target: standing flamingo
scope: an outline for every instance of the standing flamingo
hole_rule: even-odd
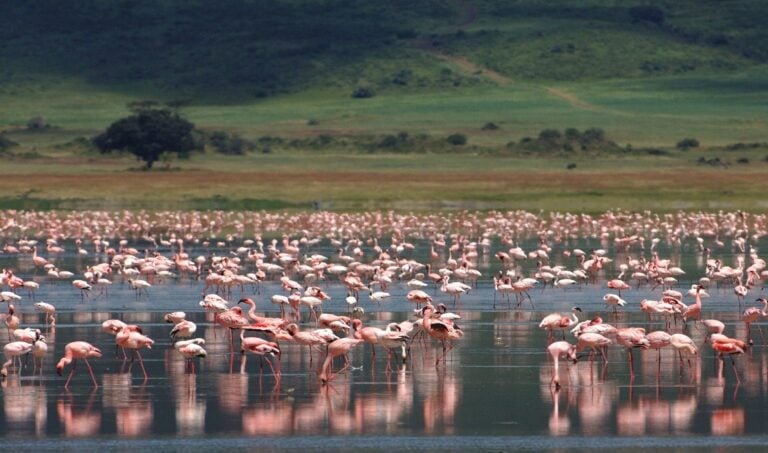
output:
[[[144,366],[142,357],[139,350],[143,348],[151,349],[152,345],[154,344],[154,340],[144,335],[142,331],[139,327],[132,325],[128,325],[121,330],[116,336],[116,343],[121,347],[133,350],[131,357],[131,367],[134,359],[133,353],[137,356],[146,382],[148,378],[148,375]]]
[[[246,352],[254,353],[264,359],[267,355],[277,357],[278,364],[276,372],[271,362],[268,359],[267,362],[271,369],[276,380],[279,382],[281,374],[280,372],[281,352],[278,344],[256,337],[244,337],[245,330],[241,330],[240,339],[241,337],[241,352],[242,356],[241,369],[241,373],[244,373],[246,360]]]
[[[763,303],[763,309],[761,310],[756,307],[751,307],[745,310],[742,315],[742,319],[744,320],[746,326],[748,343],[751,347],[754,344],[751,335],[751,324],[757,321],[761,316],[764,317],[768,316],[768,299],[763,298],[759,298],[755,301]],[[759,325],[757,326],[762,338],[764,339],[763,332]]]
[[[7,344],[2,348],[7,361],[3,365],[0,373],[3,379],[8,375],[7,367],[13,363],[18,358],[31,352],[34,346],[30,343],[25,341],[15,341]]]
[[[616,339],[619,344],[627,348],[629,358],[630,376],[634,378],[633,353],[633,348],[640,348],[647,349],[650,347],[650,343],[646,337],[644,328],[636,327],[630,327],[626,328],[618,329],[616,336]]]
[[[423,330],[428,333],[431,337],[435,338],[441,342],[443,352],[442,359],[445,364],[447,351],[454,348],[450,340],[460,338],[464,333],[452,322],[436,319],[432,317],[436,309],[431,304],[427,304],[422,310],[422,322]],[[439,356],[436,360],[436,366],[441,361]]]
[[[204,338],[193,338],[195,339],[182,340],[176,341],[173,346],[175,350],[179,352],[185,359],[185,367],[191,369],[192,373],[196,372],[193,360],[196,357],[205,358],[207,354],[206,350],[202,347],[205,343]]]
[[[657,359],[658,363],[657,372],[657,377],[658,379],[661,364],[660,353],[661,348],[668,347],[671,343],[671,335],[664,331],[655,331],[650,333],[646,337],[649,342],[649,347],[657,350]]]
[[[71,379],[75,371],[77,360],[82,359],[84,360],[88,369],[94,385],[94,387],[98,387],[96,380],[91,367],[88,361],[88,358],[99,358],[102,354],[100,350],[89,343],[82,341],[77,341],[69,343],[65,347],[65,354],[56,366],[58,375],[61,375],[65,366],[72,363],[71,371],[65,384],[65,388],[68,388]]]
[[[46,325],[50,324],[50,328],[53,329],[55,328],[55,312],[56,312],[55,308],[52,304],[40,301],[34,304],[34,306],[36,309],[45,313],[46,317],[45,321]]]
[[[565,316],[559,313],[553,313],[543,318],[538,327],[547,330],[547,339],[554,339],[554,329],[561,329],[564,340],[564,331],[570,327],[578,324],[578,318],[575,313],[583,311],[578,307],[573,307],[571,317]]]
[[[345,357],[345,367],[338,371],[336,374],[340,373],[348,367],[348,359],[346,359],[347,354],[354,348],[364,343],[365,340],[353,338],[342,338],[329,344],[327,350],[327,354],[318,377],[323,385],[328,382],[333,376],[328,372],[333,359],[340,356]]]
[[[622,280],[620,279],[615,279],[608,281],[607,286],[608,288],[617,290],[618,294],[618,295],[621,299],[621,290],[626,290],[631,288],[631,286]]]
[[[721,334],[711,334],[710,339],[711,345],[714,351],[718,353],[722,361],[724,361],[724,354],[728,354],[731,359],[733,369],[738,383],[740,383],[740,380],[733,355],[745,353],[746,347],[745,343],[739,340],[730,338]]]
[[[686,354],[695,356],[698,354],[698,350],[691,338],[683,334],[677,333],[670,336],[670,345],[675,348],[678,352],[679,357],[680,361],[680,368],[682,371],[683,363],[683,359],[682,354],[685,350]],[[690,358],[688,358],[689,369],[691,366]]]
[[[571,344],[566,341],[557,341],[550,344],[547,348],[547,350],[553,360],[553,372],[550,384],[554,383],[556,391],[560,390],[561,387],[559,381],[559,359],[562,357],[566,357],[574,363],[577,363],[577,355],[576,346]]]

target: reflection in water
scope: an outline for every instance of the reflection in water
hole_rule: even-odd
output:
[[[151,397],[144,385],[132,385],[130,373],[104,374],[103,381],[104,393],[103,400],[104,408],[115,409],[117,435],[132,437],[149,433],[153,422],[154,414]]]
[[[47,388],[27,382],[24,385],[17,376],[2,381],[5,422],[16,430],[29,430],[31,423],[36,434],[43,434],[47,423]]]
[[[603,287],[586,287],[567,292],[549,289],[531,292],[538,307],[542,299],[557,300],[540,312],[467,310],[457,307],[465,334],[444,364],[434,365],[441,348],[430,338],[414,341],[408,363],[386,373],[386,355],[379,353],[372,368],[370,348],[360,348],[350,356],[352,366],[328,385],[320,385],[317,375],[318,355],[311,367],[305,348],[283,341],[283,377],[279,388],[269,370],[261,375],[258,357],[251,356],[242,374],[239,351],[230,355],[226,330],[213,327],[206,312],[188,312],[189,319],[198,323],[198,334],[206,339],[209,356],[199,361],[196,375],[185,371],[183,358],[170,348],[169,329],[158,310],[123,317],[124,312],[60,313],[55,337],[49,337],[49,355],[43,377],[30,377],[28,370],[9,376],[0,389],[5,423],[0,428],[3,435],[89,437],[109,435],[132,438],[167,432],[180,436],[201,436],[229,432],[255,437],[405,435],[503,435],[547,433],[553,436],[652,436],[673,438],[704,433],[735,435],[759,433],[760,428],[746,425],[744,420],[763,409],[768,378],[768,354],[758,346],[735,360],[742,383],[737,386],[730,360],[715,359],[702,331],[690,322],[687,332],[699,347],[700,354],[682,367],[674,349],[661,350],[662,368],[658,369],[656,350],[635,350],[635,378],[630,378],[625,348],[610,346],[607,365],[582,358],[578,364],[560,362],[561,391],[551,391],[552,362],[546,353],[546,333],[537,328],[538,321],[550,311],[562,311],[555,303],[589,304],[593,300],[602,300]],[[134,320],[159,343],[144,355],[150,378],[145,385],[140,378],[117,372],[123,360],[113,357],[114,338],[99,331],[101,320],[117,317]],[[51,373],[52,357],[60,357],[68,341],[90,339],[107,354],[92,366],[100,385],[92,394],[89,379],[74,380],[70,393],[62,390],[64,379]],[[384,313],[371,310],[367,325],[414,318],[409,304]],[[604,317],[617,327],[648,326],[645,313],[626,312]],[[491,300],[488,288],[481,287],[462,297],[462,304],[487,307]],[[715,310],[710,315],[722,318],[730,335],[736,335],[744,327],[737,314]],[[270,307],[268,296],[280,290],[279,283],[266,282],[258,303]],[[200,288],[192,283],[177,304],[196,304]],[[330,312],[346,296],[331,289]],[[712,290],[711,304],[731,293]],[[626,298],[641,299],[647,295],[635,289]],[[523,415],[509,425],[510,413]],[[58,422],[46,416],[57,413]],[[601,309],[593,304],[590,314]],[[152,297],[161,295],[159,286]]]
[[[57,413],[61,424],[64,428],[64,435],[67,437],[93,437],[99,435],[101,431],[102,413],[100,408],[93,408],[93,402],[97,392],[94,388],[90,395],[79,395],[76,397],[71,393],[60,397],[57,401]],[[84,397],[85,403],[81,402]]]

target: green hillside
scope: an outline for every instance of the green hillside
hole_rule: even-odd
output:
[[[513,79],[567,81],[672,75],[690,72],[731,71],[763,64],[768,58],[768,31],[764,28],[768,5],[758,1],[646,1],[630,2],[554,0],[550,1],[401,1],[373,2],[357,0],[297,1],[222,0],[214,2],[197,1],[77,0],[66,2],[41,0],[26,2],[3,2],[0,11],[4,26],[0,27],[0,85],[4,91],[25,88],[46,76],[73,77],[101,86],[218,99],[266,96],[318,87],[351,87],[362,83],[380,90],[439,89],[485,83],[484,79],[447,71],[428,50],[464,57]]]
[[[0,131],[17,143],[16,154],[61,154],[127,114],[126,103],[144,99],[187,101],[183,114],[204,130],[232,131],[250,140],[278,138],[283,144],[321,136],[327,151],[372,150],[358,146],[403,133],[436,143],[457,132],[468,136],[468,146],[448,149],[500,153],[546,129],[600,128],[619,146],[671,148],[680,138],[696,137],[704,147],[766,142],[764,122],[768,101],[768,32],[763,25],[768,15],[768,3],[757,1],[587,1],[565,0],[474,1],[250,0],[188,1],[39,0],[0,3]],[[42,115],[53,128],[29,134],[27,121]],[[357,100],[350,95],[362,87],[374,96]],[[491,122],[497,129],[481,129]]]

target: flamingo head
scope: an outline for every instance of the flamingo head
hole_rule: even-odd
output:
[[[578,361],[577,353],[577,349],[576,345],[571,345],[567,351],[567,355],[568,359],[572,361],[575,365]]]

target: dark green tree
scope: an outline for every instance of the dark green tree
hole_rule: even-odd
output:
[[[115,150],[123,150],[131,152],[139,159],[145,162],[147,169],[151,169],[153,163],[159,159],[162,154],[167,152],[176,153],[182,157],[188,156],[189,152],[201,147],[193,135],[194,124],[181,117],[176,113],[166,109],[140,109],[135,114],[112,123],[105,132],[94,138],[94,143],[103,154]]]

